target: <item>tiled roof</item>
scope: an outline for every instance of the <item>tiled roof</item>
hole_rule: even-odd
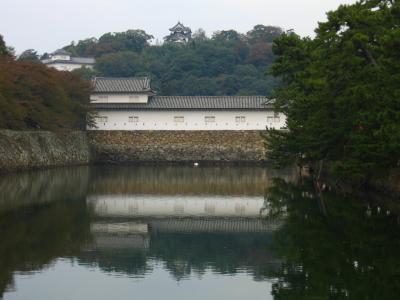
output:
[[[150,82],[150,78],[146,77],[122,78],[114,78],[96,77],[93,81],[93,93],[121,93],[142,92],[151,92]]]
[[[59,49],[57,50],[50,54],[55,55],[71,55],[71,53],[63,49]]]
[[[188,27],[185,27],[182,23],[178,22],[176,25],[169,29],[169,30],[173,32],[178,31],[186,31],[190,32],[192,30]]]
[[[148,103],[92,103],[93,107],[99,110],[133,110],[137,109],[144,110],[222,110],[237,110],[235,109],[244,110],[258,110],[271,109],[273,105],[272,101],[263,96],[153,96],[149,98]]]
[[[71,59],[69,60],[61,60],[57,59],[57,60],[52,59],[48,59],[42,60],[42,63],[45,64],[53,64],[57,63],[70,64],[87,64],[91,65],[95,63],[95,59],[93,58],[75,57],[71,57]]]
[[[94,64],[95,62],[95,58],[83,57],[71,57],[71,60],[70,61],[74,63],[87,64]]]

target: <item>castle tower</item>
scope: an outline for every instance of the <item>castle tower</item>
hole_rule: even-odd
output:
[[[163,39],[167,42],[187,43],[190,39],[191,40],[192,31],[189,27],[185,27],[182,23],[178,22],[175,26],[168,30],[172,32],[171,33]]]

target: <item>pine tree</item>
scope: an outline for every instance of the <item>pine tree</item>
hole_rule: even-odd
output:
[[[352,5],[342,5],[337,10],[328,13],[328,21],[319,24],[314,39],[300,37],[294,34],[285,34],[275,40],[273,49],[278,58],[272,69],[272,73],[283,81],[283,87],[276,92],[277,108],[288,116],[288,132],[270,131],[267,141],[271,156],[279,164],[288,163],[296,161],[300,164],[315,162],[327,163],[337,175],[366,180],[376,172],[385,171],[398,164],[400,149],[400,54],[400,6],[398,2],[385,0],[364,0]]]

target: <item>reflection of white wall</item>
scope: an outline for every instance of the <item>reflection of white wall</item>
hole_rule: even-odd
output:
[[[146,235],[116,235],[104,234],[94,233],[92,238],[94,238],[92,247],[96,248],[109,249],[121,249],[125,248],[134,249],[145,249],[149,248],[150,244],[150,236]]]
[[[128,222],[124,222],[126,223],[92,223],[91,226],[91,232],[94,233],[99,233],[116,234],[120,235],[131,234],[144,234],[148,233],[148,226],[147,224]]]
[[[264,197],[252,197],[196,196],[168,196],[136,195],[99,195],[97,196],[89,196],[87,199],[88,204],[94,207],[95,213],[99,216],[121,216],[125,217],[129,216],[158,217],[183,216],[206,217],[206,216],[227,217],[259,217],[264,204]],[[263,211],[264,215],[268,211]]]

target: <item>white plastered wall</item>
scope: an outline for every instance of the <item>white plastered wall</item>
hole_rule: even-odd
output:
[[[99,94],[94,94],[90,96],[91,103],[147,103],[148,101],[148,97],[150,97],[146,94],[107,94],[103,95]]]
[[[53,64],[49,64],[46,66],[54,68],[60,71],[72,71],[76,69],[78,69],[84,66],[91,69],[94,67],[90,65],[77,64],[59,63],[51,63]]]
[[[279,129],[286,127],[286,117],[282,114],[277,115],[272,111],[186,111],[182,110],[174,111],[137,111],[99,111],[96,120],[97,128],[87,128],[90,130],[265,130],[265,127]],[[215,117],[214,122],[206,122],[206,117]],[[240,116],[240,122],[237,121]]]

